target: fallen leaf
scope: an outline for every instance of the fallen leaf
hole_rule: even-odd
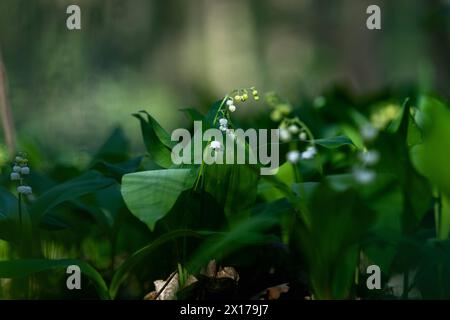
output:
[[[266,292],[267,294],[267,299],[270,300],[278,300],[280,297],[282,293],[286,293],[289,291],[289,287],[287,283],[276,286],[267,288]]]

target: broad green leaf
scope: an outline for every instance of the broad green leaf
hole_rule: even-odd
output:
[[[90,171],[79,177],[56,186],[47,191],[36,199],[29,207],[29,209],[31,216],[34,221],[39,221],[47,212],[63,202],[72,200],[84,195],[89,194],[110,186],[116,183],[114,179],[105,177],[97,172]]]
[[[46,271],[50,271],[57,268],[67,268],[68,266],[75,265],[79,266],[81,271],[82,276],[87,276],[92,281],[95,286],[100,298],[105,299],[109,299],[109,295],[107,286],[101,275],[91,266],[86,262],[79,260],[64,259],[60,260],[30,259],[22,259],[16,260],[0,261],[0,278],[19,278],[26,277],[35,273]]]
[[[450,197],[450,169],[448,157],[448,150],[450,150],[450,108],[441,101],[432,97],[424,96],[419,100],[419,105],[421,116],[419,125],[423,132],[423,143],[415,146],[411,150],[411,156],[414,164],[418,171],[430,180],[430,181],[448,200]],[[443,240],[448,237],[450,229],[450,209],[441,210],[443,215],[440,219],[439,223],[447,224],[438,226],[439,238]],[[447,201],[443,201],[443,205],[446,205]]]
[[[152,230],[158,220],[165,216],[174,205],[179,195],[184,191],[192,187],[196,177],[195,173],[190,169],[169,169],[165,170],[154,170],[123,175],[121,192],[125,202],[130,211],[143,222]]]
[[[152,159],[156,164],[163,168],[168,168],[173,165],[171,157],[171,149],[175,143],[170,140],[170,136],[165,131],[158,123],[156,120],[147,113],[143,111],[133,115],[140,121],[141,129],[144,141],[146,148]],[[141,113],[143,113],[147,115],[147,119],[146,120]]]
[[[214,165],[205,165],[203,174],[205,191],[209,193],[224,207],[225,213],[231,224],[237,220],[241,219],[243,214],[247,212],[256,200],[257,187],[259,178],[259,174],[257,166],[243,165],[212,164]]]

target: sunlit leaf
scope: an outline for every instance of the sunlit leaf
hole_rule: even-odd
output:
[[[157,221],[166,215],[175,203],[179,195],[184,191],[192,187],[196,176],[192,170],[188,169],[170,169],[166,170],[156,170],[134,173],[123,176],[121,191],[126,204],[132,213],[142,221],[147,224],[150,229],[153,229]]]

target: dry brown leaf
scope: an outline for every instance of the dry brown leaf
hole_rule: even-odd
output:
[[[228,278],[232,279],[237,282],[239,281],[239,275],[235,268],[233,267],[223,267],[225,268],[221,268],[217,273],[216,277],[219,278]]]
[[[289,290],[288,282],[280,285],[268,288],[267,289],[267,296],[268,300],[278,300],[280,297],[282,293],[287,293]]]
[[[206,268],[204,269],[202,269],[201,274],[206,276],[212,278],[216,276],[217,269],[217,265],[215,259],[214,259],[210,261],[209,262]]]
[[[144,297],[144,300],[155,300],[157,296],[157,291],[153,291],[149,293]]]
[[[176,273],[173,277],[173,273],[172,273],[167,280],[158,280],[154,281],[155,289],[158,292],[162,291],[161,292],[161,293],[157,299],[158,300],[174,300],[176,293],[177,292],[179,288],[178,273]],[[170,279],[171,276],[173,278],[167,283],[168,279]],[[162,290],[163,286],[165,288]]]
[[[180,288],[179,287],[179,280],[178,273],[173,273],[165,280],[158,280],[154,281],[155,290],[147,294],[144,298],[144,300],[174,300],[177,292]],[[189,276],[185,283],[184,288],[198,281],[198,279],[192,275]],[[172,278],[166,286],[167,281],[172,277]],[[161,291],[160,295],[157,294]]]

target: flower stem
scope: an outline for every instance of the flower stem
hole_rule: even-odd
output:
[[[23,194],[19,193],[18,198],[18,206],[19,220],[20,226],[22,229],[22,195]]]

